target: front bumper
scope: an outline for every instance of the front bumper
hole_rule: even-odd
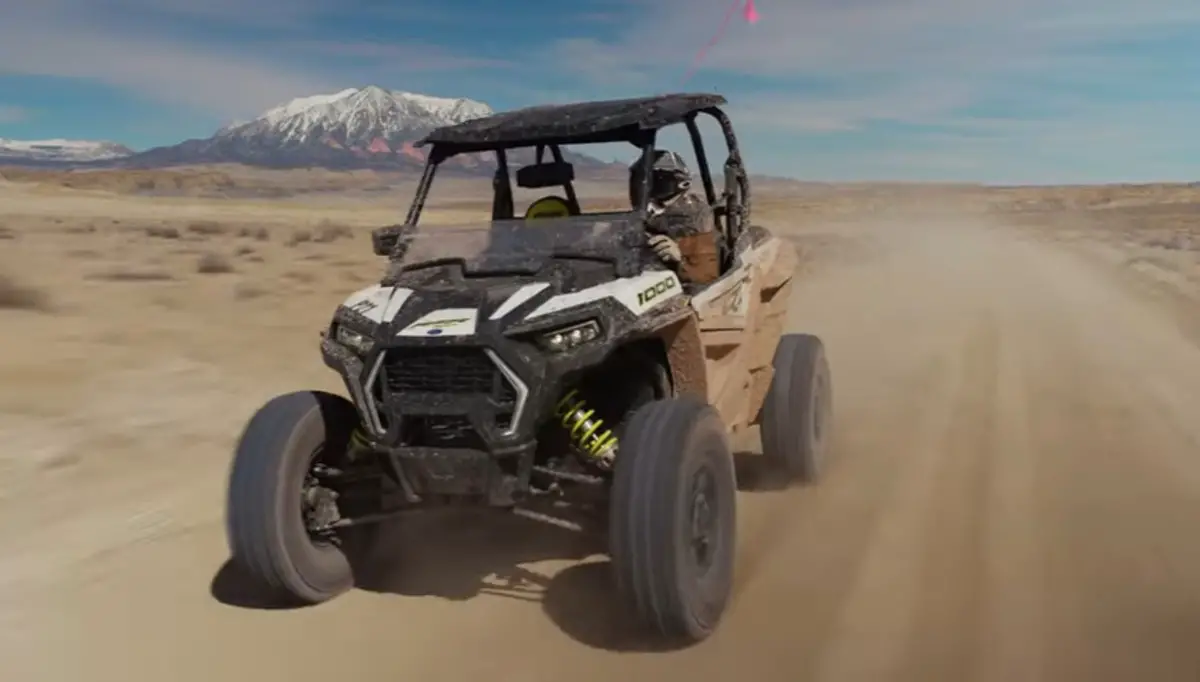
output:
[[[491,505],[511,505],[514,495],[528,489],[539,424],[557,396],[557,381],[546,382],[550,364],[538,353],[514,342],[502,348],[423,340],[376,350],[362,358],[328,338],[321,343],[324,362],[342,376],[372,441],[387,456],[394,472],[411,494],[422,500],[432,495],[485,497]]]

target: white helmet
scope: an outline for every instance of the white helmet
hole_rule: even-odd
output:
[[[688,191],[691,187],[692,175],[686,164],[680,155],[672,151],[664,150],[655,150],[650,185],[650,201],[660,204],[666,204]],[[635,208],[642,205],[641,197],[643,185],[642,159],[638,159],[629,168],[629,194],[631,203]]]

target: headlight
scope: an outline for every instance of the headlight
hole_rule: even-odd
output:
[[[335,334],[335,338],[337,342],[351,349],[361,355],[367,354],[372,348],[374,344],[373,340],[366,334],[354,330],[342,325],[338,325]]]
[[[563,352],[596,339],[600,336],[600,327],[596,321],[592,320],[583,323],[574,325],[543,334],[540,338],[541,345],[552,352]]]

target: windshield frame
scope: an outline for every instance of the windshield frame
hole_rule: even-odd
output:
[[[459,265],[467,275],[536,274],[555,261],[572,260],[607,264],[613,268],[617,277],[633,276],[644,268],[647,236],[643,227],[644,213],[628,211],[535,220],[516,219],[452,225],[395,226],[396,239],[388,255],[388,271],[390,276],[427,268],[448,265]]]
[[[497,170],[493,178],[493,215],[497,197],[505,195],[512,197],[512,182],[509,171],[507,151],[514,149],[538,148],[538,156],[540,160],[542,148],[548,148],[556,162],[562,162],[561,145],[570,144],[573,140],[527,140],[517,144],[492,145],[482,149],[462,147],[443,143],[434,143],[428,157],[403,224],[414,227],[418,225],[439,167],[446,161],[462,153],[492,151],[495,155]],[[625,140],[640,150],[638,161],[642,166],[642,186],[639,192],[639,205],[632,207],[632,213],[645,213],[647,209],[657,130],[641,130],[639,135]],[[568,182],[562,187],[570,200],[575,196],[574,182]],[[576,143],[587,146],[586,140],[577,140]]]

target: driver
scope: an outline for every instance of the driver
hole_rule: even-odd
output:
[[[648,242],[660,259],[679,274],[684,283],[707,284],[719,277],[719,261],[712,209],[701,198],[690,192],[692,175],[683,159],[675,152],[657,149],[653,163],[646,225],[651,236]],[[640,159],[630,166],[629,179],[630,200],[634,207],[640,206],[643,173]]]

